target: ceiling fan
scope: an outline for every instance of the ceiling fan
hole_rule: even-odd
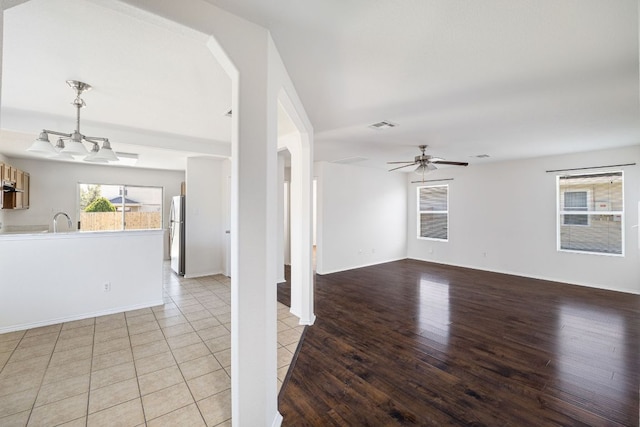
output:
[[[423,181],[424,179],[424,174],[437,169],[436,164],[440,164],[460,166],[468,166],[468,162],[462,162],[446,161],[442,159],[425,154],[425,151],[428,145],[419,145],[419,149],[421,150],[421,155],[415,156],[414,160],[408,161],[387,162],[387,164],[403,164],[403,165],[391,169],[388,171],[393,171],[399,169],[417,165],[415,172],[423,175]]]

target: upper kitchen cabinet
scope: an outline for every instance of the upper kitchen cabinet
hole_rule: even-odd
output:
[[[0,208],[5,209],[28,209],[30,202],[30,177],[29,173],[20,170],[8,164],[0,163],[0,175],[2,183],[2,196],[0,199]]]
[[[0,163],[0,179],[3,181],[9,181],[13,180],[11,179],[13,174],[13,169],[10,165],[2,163]]]

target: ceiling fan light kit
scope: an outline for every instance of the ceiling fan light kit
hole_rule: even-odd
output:
[[[105,163],[118,161],[119,159],[112,149],[108,138],[100,137],[89,137],[80,133],[80,109],[86,106],[85,101],[80,97],[83,92],[88,91],[92,88],[89,84],[75,80],[67,80],[67,84],[76,92],[76,97],[72,103],[76,111],[76,129],[71,133],[66,133],[43,129],[39,136],[27,150],[50,158],[71,160],[76,156],[85,156],[84,160],[88,162],[99,163]],[[49,142],[49,135],[54,135],[59,137],[55,147]],[[83,142],[92,143],[91,150],[87,150]]]
[[[442,159],[425,154],[427,145],[420,145],[421,154],[417,156],[411,161],[405,161],[387,162],[387,164],[402,164],[401,166],[395,167],[388,171],[392,171],[417,165],[415,172],[423,177],[422,181],[424,182],[424,175],[432,171],[437,169],[436,164],[442,164],[458,166],[468,166],[468,162],[460,162],[446,161]]]

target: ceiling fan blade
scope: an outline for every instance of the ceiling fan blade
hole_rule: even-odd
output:
[[[466,162],[457,162],[449,161],[439,160],[437,161],[433,161],[430,163],[441,164],[451,165],[462,166],[468,166],[468,163]]]
[[[404,164],[409,163],[413,164],[416,162],[413,160],[409,161],[397,161],[385,162],[388,164]]]
[[[390,169],[389,171],[392,171],[403,168],[413,166],[416,164],[414,163],[410,163],[412,164],[408,164],[401,166]]]

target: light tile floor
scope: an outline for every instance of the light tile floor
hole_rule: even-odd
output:
[[[154,426],[231,426],[230,351],[230,280],[222,275],[191,279],[178,278],[165,266],[164,280],[165,305],[4,334],[0,334],[0,426]],[[278,382],[280,387],[285,377],[303,329],[287,307],[278,302]]]

